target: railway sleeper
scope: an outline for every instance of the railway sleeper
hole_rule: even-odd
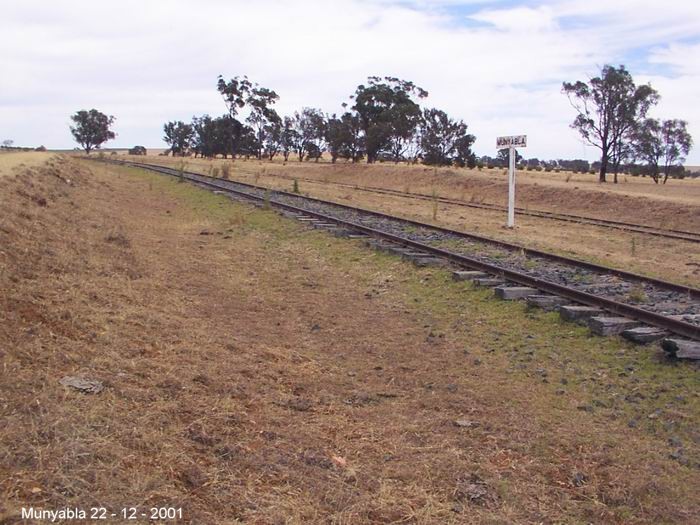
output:
[[[504,300],[518,300],[527,298],[529,296],[537,294],[538,290],[534,288],[519,286],[511,286],[506,284],[494,288],[494,293],[497,298]]]
[[[489,274],[479,271],[473,271],[459,270],[452,273],[453,280],[458,281],[462,281],[471,280],[475,278],[485,278],[489,277]]]
[[[639,326],[641,327],[630,328],[625,330],[621,333],[622,337],[637,344],[646,344],[657,341],[666,337],[670,334],[667,331],[657,327],[649,326]]]
[[[606,336],[619,335],[626,330],[640,327],[643,325],[638,321],[623,317],[597,316],[588,318],[588,325],[592,333],[601,336]]]
[[[546,311],[553,311],[558,309],[558,307],[570,304],[569,300],[563,297],[552,295],[542,295],[536,294],[534,295],[530,295],[526,297],[527,306],[529,307],[536,308],[535,307],[544,309]]]
[[[586,324],[591,317],[600,316],[604,314],[604,311],[598,308],[578,305],[565,305],[558,307],[561,319],[566,321],[575,322],[581,324]]]
[[[505,280],[503,278],[493,277],[486,277],[482,278],[478,277],[472,279],[472,283],[476,286],[483,287],[494,287],[499,286],[505,284]]]

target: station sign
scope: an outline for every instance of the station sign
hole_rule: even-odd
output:
[[[527,135],[516,135],[514,136],[507,136],[497,137],[497,149],[514,148],[523,148],[527,146]]]

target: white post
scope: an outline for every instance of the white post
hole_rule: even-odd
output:
[[[515,214],[514,210],[515,198],[515,149],[512,144],[509,147],[509,173],[508,171],[509,181],[508,206],[508,211],[507,228],[513,228],[515,223]]]

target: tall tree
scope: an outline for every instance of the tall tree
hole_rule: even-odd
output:
[[[389,151],[396,162],[400,159],[404,149],[415,133],[421,117],[421,111],[419,106],[412,97],[420,99],[427,97],[429,93],[412,82],[392,77],[381,77],[368,77],[367,85],[359,85],[352,97],[354,104],[352,108],[359,116],[365,136],[365,143],[368,163],[375,162],[382,151]]]
[[[294,119],[286,115],[283,119],[280,140],[280,146],[285,163],[287,161],[292,151],[294,151],[297,143],[299,139],[297,131],[295,128]]]
[[[508,167],[509,163],[509,148],[503,148],[498,151],[497,159],[502,167]],[[523,159],[522,155],[515,148],[515,164],[521,163]]]
[[[250,91],[245,103],[250,107],[250,113],[246,121],[253,129],[255,134],[257,145],[256,155],[258,159],[262,158],[263,149],[268,139],[268,135],[273,129],[277,129],[281,123],[281,119],[277,113],[272,107],[280,97],[274,91],[267,88],[257,86],[257,83]]]
[[[116,119],[112,116],[108,116],[95,109],[88,110],[80,110],[70,117],[75,126],[70,126],[70,130],[74,138],[88,154],[93,149],[98,149],[105,142],[115,138],[116,134],[110,129]]]
[[[296,140],[295,148],[299,161],[303,161],[304,157],[313,158],[318,159],[325,148],[326,122],[325,114],[319,109],[304,107],[300,113],[296,111],[293,118],[297,141]]]
[[[224,127],[229,133],[227,150],[231,153],[232,158],[239,153],[242,146],[242,142],[246,140],[246,148],[250,149],[252,145],[250,137],[246,137],[243,124],[236,118],[241,110],[245,107],[249,100],[252,92],[257,86],[245,76],[241,77],[237,76],[226,81],[222,75],[219,75],[217,79],[217,90],[221,95],[227,108],[229,120]],[[251,153],[247,152],[247,156]]]
[[[563,90],[578,114],[571,126],[578,131],[586,142],[601,150],[601,162],[599,176],[599,182],[605,182],[611,156],[615,147],[621,151],[620,143],[646,115],[650,107],[658,102],[658,93],[649,85],[636,86],[631,75],[622,65],[617,68],[607,65],[602,68],[600,76],[592,78],[588,83],[580,81],[573,83],[563,82]]]
[[[462,121],[456,121],[450,118],[444,111],[436,109],[426,109],[423,113],[421,132],[421,145],[423,152],[423,162],[430,165],[449,165],[454,163],[463,167],[473,156],[471,147],[476,138],[467,132],[467,125]]]
[[[663,183],[666,183],[673,168],[682,165],[692,145],[692,138],[687,129],[687,122],[680,120],[666,120],[662,122],[656,119],[646,119],[637,128],[633,136],[634,142],[634,151],[637,157],[645,162],[654,181],[658,184],[660,180],[660,175],[664,174]]]
[[[164,132],[163,140],[169,145],[173,156],[178,155],[184,156],[191,147],[195,132],[192,126],[181,121],[172,121],[165,124],[163,128]]]
[[[275,157],[282,147],[282,139],[283,123],[282,119],[278,118],[271,121],[265,128],[265,137],[263,145],[264,153],[266,158],[271,161]]]

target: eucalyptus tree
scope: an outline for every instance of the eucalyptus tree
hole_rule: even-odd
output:
[[[398,161],[409,141],[413,139],[421,119],[421,110],[419,105],[414,99],[422,99],[428,96],[428,92],[411,82],[392,77],[379,77],[373,76],[368,78],[367,84],[360,84],[351,98],[355,101],[352,109],[357,112],[365,135],[365,144],[368,163],[375,162],[381,152],[389,152],[394,160]]]
[[[164,134],[163,141],[170,146],[170,151],[172,152],[173,156],[178,155],[184,156],[190,150],[195,133],[193,126],[181,121],[173,121],[165,123],[163,127]]]
[[[639,125],[634,134],[634,151],[638,159],[645,162],[655,183],[659,183],[662,173],[664,185],[666,183],[673,169],[682,165],[692,146],[692,138],[687,129],[687,122],[682,120],[666,120],[662,122],[656,119],[647,119]]]
[[[464,167],[471,159],[476,160],[471,148],[476,138],[467,132],[468,126],[462,121],[453,120],[441,109],[424,109],[421,128],[420,138],[423,155],[423,163],[431,165],[445,165],[456,164]]]
[[[250,127],[254,137],[254,141],[241,126],[230,126],[232,133],[231,139],[232,149],[236,154],[244,146],[240,142],[245,141],[246,155],[254,154],[258,158],[262,158],[264,148],[269,140],[268,134],[275,132],[281,124],[281,119],[273,107],[279,99],[279,95],[273,90],[261,86],[249,80],[247,76],[237,76],[227,81],[220,74],[217,81],[217,89],[225,102],[230,118],[240,123],[236,117],[247,108],[248,114],[245,121]]]
[[[70,117],[75,125],[69,127],[74,138],[81,146],[88,155],[92,149],[98,149],[106,141],[114,139],[116,134],[110,129],[116,119],[112,116],[108,116],[95,109],[88,110],[80,110]]]
[[[280,147],[285,163],[289,158],[291,152],[295,150],[296,145],[299,139],[297,131],[295,128],[294,119],[286,115],[283,119],[280,137]]]
[[[336,162],[337,158],[343,158],[355,163],[362,159],[364,155],[364,137],[359,117],[349,112],[345,112],[339,117],[333,115],[327,120],[326,139],[332,162]]]
[[[649,85],[636,86],[629,72],[622,65],[618,67],[607,65],[602,68],[600,76],[592,78],[588,82],[578,81],[574,83],[563,82],[562,90],[567,96],[577,115],[571,127],[578,130],[584,140],[601,151],[599,182],[605,182],[610,160],[616,148],[618,153],[622,152],[621,142],[625,140],[638,123],[645,118],[648,111],[659,99],[658,93]]]
[[[317,160],[325,149],[326,124],[327,125],[325,114],[319,109],[304,107],[301,112],[295,112],[293,120],[296,142],[294,148],[300,162],[306,157],[313,158]]]

